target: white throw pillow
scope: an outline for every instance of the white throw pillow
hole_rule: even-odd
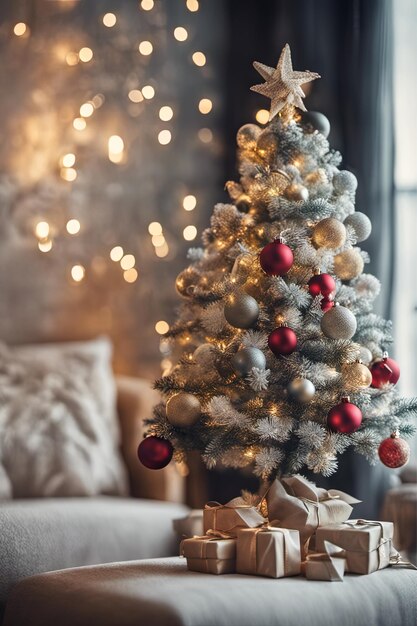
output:
[[[10,348],[0,343],[0,498],[86,496],[101,494],[125,494],[127,490],[127,477],[119,451],[120,438],[116,410],[116,390],[111,368],[111,343],[104,338],[88,342],[36,345]]]

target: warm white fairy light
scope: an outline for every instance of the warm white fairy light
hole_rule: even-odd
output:
[[[148,231],[150,235],[157,236],[162,234],[162,227],[160,223],[158,222],[151,222],[148,227]]]
[[[158,134],[158,142],[162,145],[166,145],[170,143],[172,138],[171,132],[169,130],[165,129],[161,130]]]
[[[119,262],[122,258],[124,254],[124,249],[120,246],[116,246],[111,249],[110,254],[110,256],[109,254],[111,260],[115,262]]]
[[[36,224],[35,229],[35,234],[38,239],[46,239],[49,235],[50,231],[50,227],[48,222],[44,221],[41,221]]]
[[[109,12],[104,15],[102,20],[104,25],[109,28],[110,28],[116,25],[117,19],[115,14]]]
[[[27,25],[23,22],[20,22],[15,24],[13,31],[15,35],[19,37],[28,34],[28,29]]]
[[[111,162],[115,163],[119,163],[123,160],[124,144],[123,140],[120,136],[116,135],[112,135],[108,140],[108,157]]]
[[[91,102],[87,102],[83,104],[82,104],[79,110],[81,116],[85,118],[88,117],[92,116],[94,112],[94,107],[92,103]]]
[[[135,258],[133,254],[125,254],[120,261],[121,268],[124,270],[128,270],[134,267],[136,262]]]
[[[73,168],[61,168],[60,173],[62,179],[68,182],[72,182],[76,180],[77,176],[77,171]]]
[[[211,100],[207,98],[203,98],[199,101],[198,108],[201,114],[208,114],[212,110],[213,104]]]
[[[146,99],[151,99],[154,97],[155,93],[155,89],[150,85],[146,85],[141,89],[143,97]]]
[[[158,258],[164,258],[168,255],[169,251],[169,247],[166,241],[165,241],[162,246],[155,247],[155,253]]]
[[[136,89],[132,89],[134,90],[130,90],[128,94],[129,99],[133,102],[136,103],[142,102],[144,99],[140,90]]]
[[[158,334],[162,335],[166,334],[169,330],[169,325],[166,321],[162,320],[159,320],[155,325],[155,329]]]
[[[91,48],[88,47],[84,47],[80,49],[78,54],[79,56],[80,61],[87,63],[92,60],[93,56],[93,52]]]
[[[153,46],[151,42],[149,41],[142,41],[139,45],[138,49],[141,55],[146,56],[150,55],[153,51]]]
[[[200,67],[203,67],[206,63],[206,58],[205,54],[200,51],[193,52],[192,59],[194,63],[194,64]]]
[[[154,0],[142,0],[141,3],[141,8],[146,11],[149,11],[153,9],[154,5]]]
[[[174,30],[174,36],[176,40],[182,42],[187,40],[188,36],[188,31],[183,27],[176,27]]]
[[[138,272],[135,268],[131,268],[125,271],[124,270],[123,276],[124,280],[129,283],[133,283],[137,280],[138,276]]]
[[[164,235],[161,233],[162,234],[154,235],[152,237],[152,243],[155,248],[160,247],[164,245],[166,240],[165,239]]]
[[[71,51],[66,54],[65,60],[68,66],[74,66],[78,64],[79,62],[79,57],[78,53]]]
[[[50,239],[45,239],[43,240],[38,242],[38,248],[41,252],[46,253],[52,250],[52,240]]]
[[[169,106],[162,106],[159,111],[159,118],[163,121],[170,121],[172,118],[174,113],[172,108]]]
[[[63,167],[70,167],[74,166],[76,159],[75,155],[72,153],[68,153],[62,156],[61,162]]]
[[[187,211],[192,211],[196,207],[197,201],[196,197],[193,195],[188,195],[184,197],[183,202],[183,208]]]
[[[187,241],[191,241],[195,239],[197,235],[197,229],[194,225],[190,225],[186,227],[185,227],[183,231],[183,238]]]
[[[261,124],[266,124],[269,120],[269,111],[265,109],[262,109],[258,110],[255,117],[256,117],[256,121]]]
[[[197,12],[199,9],[199,4],[198,0],[187,0],[186,3],[187,9],[191,12]]]
[[[105,98],[103,94],[99,93],[93,97],[91,101],[93,105],[96,109],[101,107],[104,103],[105,102]]]
[[[73,218],[67,221],[66,228],[67,232],[72,235],[75,235],[79,233],[81,228],[81,224],[80,224],[79,220]]]
[[[82,118],[75,118],[73,122],[73,126],[75,130],[81,131],[85,129],[87,125],[87,124],[84,118],[80,117]]]
[[[212,131],[208,128],[201,128],[198,132],[198,137],[202,143],[210,143],[213,139],[213,135]]]
[[[75,264],[71,269],[71,275],[72,279],[76,282],[80,282],[84,279],[85,275],[85,269],[82,265],[78,264]]]

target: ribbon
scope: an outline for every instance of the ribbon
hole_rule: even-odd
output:
[[[381,565],[385,562],[388,555],[386,552],[386,547],[388,547],[391,553],[391,542],[392,538],[386,536],[386,529],[382,522],[366,520],[367,519],[359,519],[351,522],[349,521],[344,522],[344,524],[353,528],[367,526],[379,526],[381,530],[381,538],[377,545],[375,549],[378,555],[378,570],[381,569]],[[350,550],[349,548],[349,552],[363,552],[359,550]]]
[[[232,536],[236,537],[236,529],[239,527],[246,527],[253,528],[265,523],[265,519],[260,513],[258,509],[250,505],[245,504],[241,498],[235,498],[224,505],[213,501],[206,504],[204,508],[204,527],[206,534],[208,529],[213,529],[216,531],[222,531]]]
[[[245,545],[245,556],[248,560],[245,570],[252,573],[276,577],[276,573],[277,565],[273,557],[276,552],[275,547],[275,539],[274,534],[279,533],[283,536],[283,545],[284,549],[283,558],[283,562],[284,576],[291,576],[299,573],[300,559],[300,552],[298,538],[296,543],[293,538],[294,531],[269,525],[262,526],[264,527],[247,530],[242,530],[238,537],[249,538],[249,545]],[[265,537],[260,538],[260,535],[265,535]]]
[[[193,556],[192,558],[196,558],[207,559],[207,551],[209,543],[221,540],[234,539],[234,536],[230,533],[222,531],[217,530],[209,529],[205,535],[196,535],[192,537],[192,539],[201,540],[192,545],[198,546],[199,554]],[[180,542],[180,556],[184,558],[184,546],[186,541],[191,538],[186,538]]]

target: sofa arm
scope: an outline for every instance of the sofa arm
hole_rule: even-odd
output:
[[[137,446],[142,441],[145,428],[143,420],[151,416],[153,407],[159,401],[159,395],[151,387],[150,383],[143,379],[120,376],[116,377],[117,391],[117,404],[122,440],[122,453],[129,473],[131,488],[131,494],[136,497],[150,499],[165,500],[175,502],[185,502],[185,481],[180,475],[174,463],[172,463],[162,470],[150,470],[141,465],[137,457]]]

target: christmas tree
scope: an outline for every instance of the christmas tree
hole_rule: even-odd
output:
[[[179,362],[155,384],[167,400],[155,407],[154,417],[148,421],[148,437],[139,445],[139,459],[150,468],[164,467],[172,457],[181,462],[189,450],[200,450],[209,469],[219,464],[235,468],[253,464],[255,474],[265,480],[307,469],[327,477],[337,470],[337,456],[350,446],[374,463],[378,452],[382,461],[391,468],[401,466],[408,460],[409,447],[402,437],[410,437],[415,430],[411,420],[417,412],[417,400],[400,398],[395,385],[399,377],[399,366],[386,352],[391,340],[391,323],[373,313],[373,302],[380,290],[378,278],[363,272],[369,256],[357,246],[371,234],[371,222],[364,213],[355,211],[356,178],[351,172],[340,169],[341,155],[328,146],[329,122],[323,114],[306,111],[301,85],[320,77],[317,73],[293,71],[289,45],[284,46],[276,69],[257,63],[253,64],[265,82],[251,88],[271,99],[270,120],[264,129],[250,123],[239,129],[237,136],[240,181],[225,184],[232,203],[215,205],[209,228],[203,233],[203,247],[189,250],[190,265],[177,278],[176,287],[183,300],[178,319],[167,335],[179,352]]]

